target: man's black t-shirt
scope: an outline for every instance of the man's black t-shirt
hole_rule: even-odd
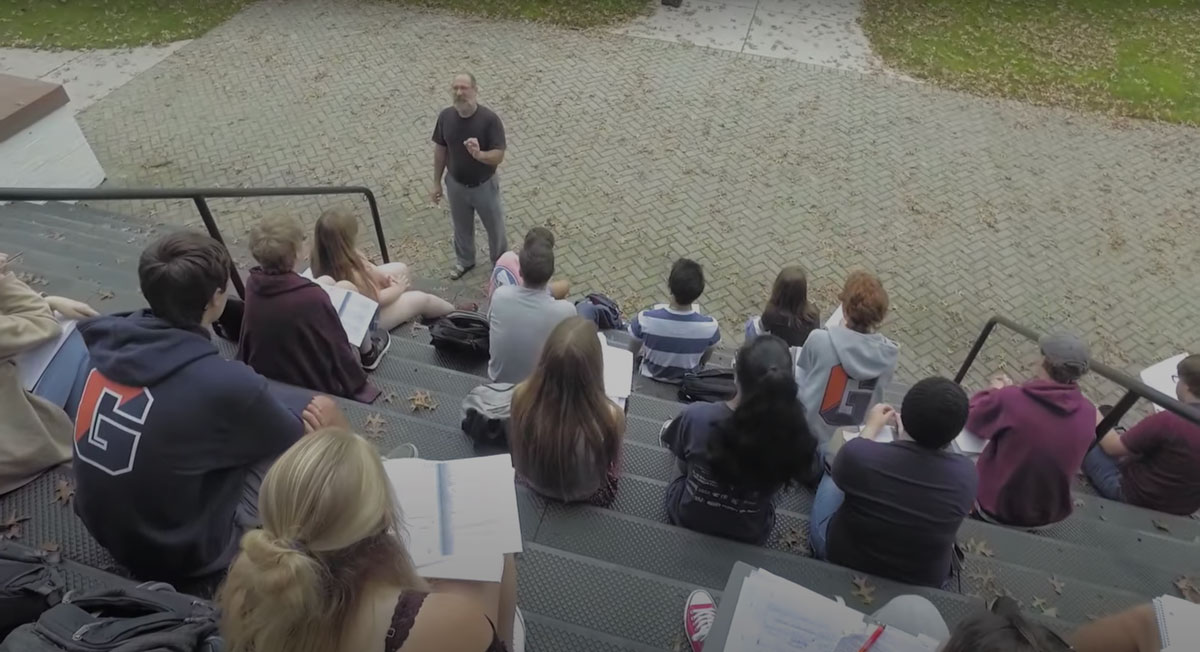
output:
[[[447,148],[449,174],[461,184],[471,187],[476,186],[488,180],[494,175],[496,168],[476,160],[467,150],[463,142],[470,138],[477,138],[481,152],[506,148],[504,127],[498,115],[487,107],[479,105],[474,113],[466,118],[461,117],[455,108],[449,106],[439,114],[432,137],[433,142]]]

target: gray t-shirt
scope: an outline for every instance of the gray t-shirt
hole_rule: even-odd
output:
[[[575,306],[568,301],[554,299],[544,288],[531,289],[520,286],[504,286],[496,289],[493,295],[488,315],[490,330],[490,359],[488,367],[489,378],[496,382],[520,383],[530,374],[539,355],[543,344],[553,329],[562,321],[576,314]]]

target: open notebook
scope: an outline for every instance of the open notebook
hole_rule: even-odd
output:
[[[366,337],[379,306],[377,302],[359,293],[332,286],[319,285],[329,296],[332,304],[346,333],[349,342],[353,347],[358,347],[365,341]],[[307,269],[299,275],[309,279],[313,280],[311,269]]]
[[[58,316],[58,320],[61,327],[61,331],[58,337],[30,350],[21,353],[16,356],[16,362],[21,383],[25,390],[32,392],[52,360],[76,328],[76,322]]]
[[[1158,622],[1163,652],[1194,652],[1200,648],[1200,605],[1169,595],[1165,595],[1154,600],[1153,604]]]
[[[449,461],[435,461],[412,458],[384,460],[384,466],[402,512],[405,528],[404,537],[408,550],[419,573],[424,577],[488,581],[500,581],[504,554],[523,550],[511,458],[508,454]]]
[[[876,627],[858,611],[775,575],[740,562],[733,568],[705,647],[707,652],[857,652]],[[871,649],[875,652],[936,652],[939,643],[925,636],[914,636],[889,626]]]

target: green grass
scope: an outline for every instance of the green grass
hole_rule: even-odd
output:
[[[1200,0],[865,0],[863,26],[875,49],[887,64],[911,75],[965,91],[1112,114],[1200,125]]]
[[[0,46],[28,47],[62,49],[88,49],[158,44],[196,37],[226,20],[252,0],[0,0]]]
[[[651,12],[658,0],[387,0],[394,4],[447,10],[459,13],[495,18],[527,20],[550,23],[568,27],[583,28],[609,25]]]

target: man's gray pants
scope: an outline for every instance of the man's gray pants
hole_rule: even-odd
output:
[[[490,179],[475,187],[468,187],[455,180],[451,174],[445,174],[446,196],[449,202],[454,234],[455,253],[458,264],[464,268],[473,267],[476,261],[474,217],[477,212],[487,234],[490,259],[493,264],[507,249],[507,243],[498,175],[493,175]]]

